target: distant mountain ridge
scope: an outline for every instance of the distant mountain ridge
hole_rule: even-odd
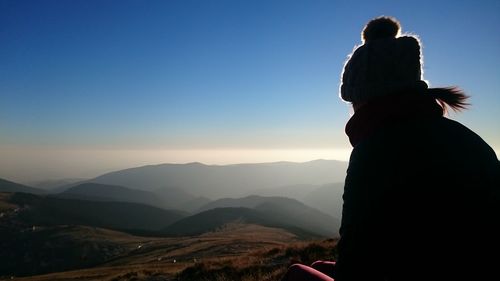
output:
[[[302,163],[290,162],[283,162],[248,164],[220,165],[207,165],[199,163],[177,164],[167,164],[153,165],[127,169],[108,173],[87,181],[96,183],[116,185],[148,191],[154,191],[161,188],[175,188],[196,195],[214,199],[218,198],[243,196],[258,188],[269,188],[289,185],[304,184],[310,184],[319,185],[344,180],[347,162],[332,160],[316,160]]]

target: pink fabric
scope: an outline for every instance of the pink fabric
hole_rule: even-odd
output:
[[[302,264],[295,264],[291,265],[282,280],[283,281],[335,281],[332,277],[335,262],[323,261],[315,261],[311,266],[307,266]]]
[[[317,270],[333,278],[334,269],[335,265],[335,262],[331,261],[315,261],[311,266],[312,268]]]

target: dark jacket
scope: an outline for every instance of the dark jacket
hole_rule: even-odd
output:
[[[434,100],[423,95],[403,95],[370,103],[358,109],[346,126],[346,131],[354,147],[351,155],[345,184],[343,212],[335,277],[335,281],[354,280],[489,280],[481,278],[498,278],[500,271],[491,276],[491,269],[499,267],[492,261],[498,261],[498,233],[496,229],[500,220],[499,216],[500,164],[492,148],[476,134],[458,122],[443,117],[443,110]]]

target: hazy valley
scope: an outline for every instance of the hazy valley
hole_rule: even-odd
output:
[[[226,260],[240,264],[242,258],[254,256],[254,262],[267,257],[257,257],[267,250],[278,249],[273,256],[273,267],[268,268],[269,272],[277,272],[286,267],[292,257],[286,247],[307,241],[335,238],[340,224],[342,183],[346,168],[346,162],[321,160],[302,163],[283,162],[218,166],[198,163],[154,165],[128,169],[105,174],[92,179],[79,180],[46,181],[37,186],[30,186],[0,179],[0,233],[2,237],[0,244],[0,275],[5,278],[27,276],[28,280],[66,280],[77,276],[82,280],[177,280],[197,280],[192,269]],[[240,265],[241,270],[233,274],[246,274]],[[246,266],[255,266],[249,262]]]

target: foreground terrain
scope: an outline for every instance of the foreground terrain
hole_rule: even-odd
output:
[[[309,263],[317,259],[329,259],[334,257],[335,240],[325,240],[290,227],[279,227],[251,216],[256,214],[249,209],[233,208],[215,209],[200,213],[201,220],[196,215],[191,217],[189,225],[198,225],[207,230],[189,235],[154,235],[161,232],[122,231],[100,227],[96,222],[106,225],[106,216],[82,214],[81,210],[69,214],[66,208],[61,209],[60,204],[42,205],[43,197],[26,194],[0,193],[0,258],[0,280],[187,280],[278,280],[290,264],[297,261]],[[203,225],[209,220],[210,215],[216,219],[217,224]],[[71,224],[61,223],[70,221],[79,222]],[[94,208],[101,205],[92,202]],[[74,205],[80,208],[83,202]],[[226,211],[232,214],[227,216]]]
[[[107,281],[132,280],[158,281],[163,280],[195,280],[206,281],[210,280],[225,281],[234,280],[255,281],[260,280],[264,281],[279,280],[290,264],[297,262],[309,264],[318,259],[334,259],[336,240],[331,239],[302,242],[281,243],[273,242],[263,243],[259,242],[251,243],[248,231],[272,237],[276,235],[275,230],[254,228],[254,226],[236,227],[233,231],[233,237],[227,237],[228,230],[219,233],[207,235],[198,239],[194,238],[184,240],[182,246],[171,251],[161,248],[169,244],[162,245],[163,241],[150,241],[150,245],[136,254],[97,267],[14,279],[26,281],[99,280]],[[238,241],[235,245],[232,241]]]
[[[77,258],[84,263],[89,262],[89,268],[25,277],[16,277],[15,280],[36,281],[65,280],[209,280],[278,280],[292,262],[310,263],[318,259],[334,259],[335,240],[299,241],[294,235],[280,229],[240,223],[234,223],[216,231],[193,237],[162,238],[140,237],[108,230],[77,226],[58,227],[58,239],[65,235],[86,240],[87,245]],[[92,266],[92,259],[110,250],[109,256],[115,254],[107,261]],[[113,253],[110,249],[119,249]],[[6,280],[12,276],[4,276]],[[51,252],[46,249],[42,252]]]

